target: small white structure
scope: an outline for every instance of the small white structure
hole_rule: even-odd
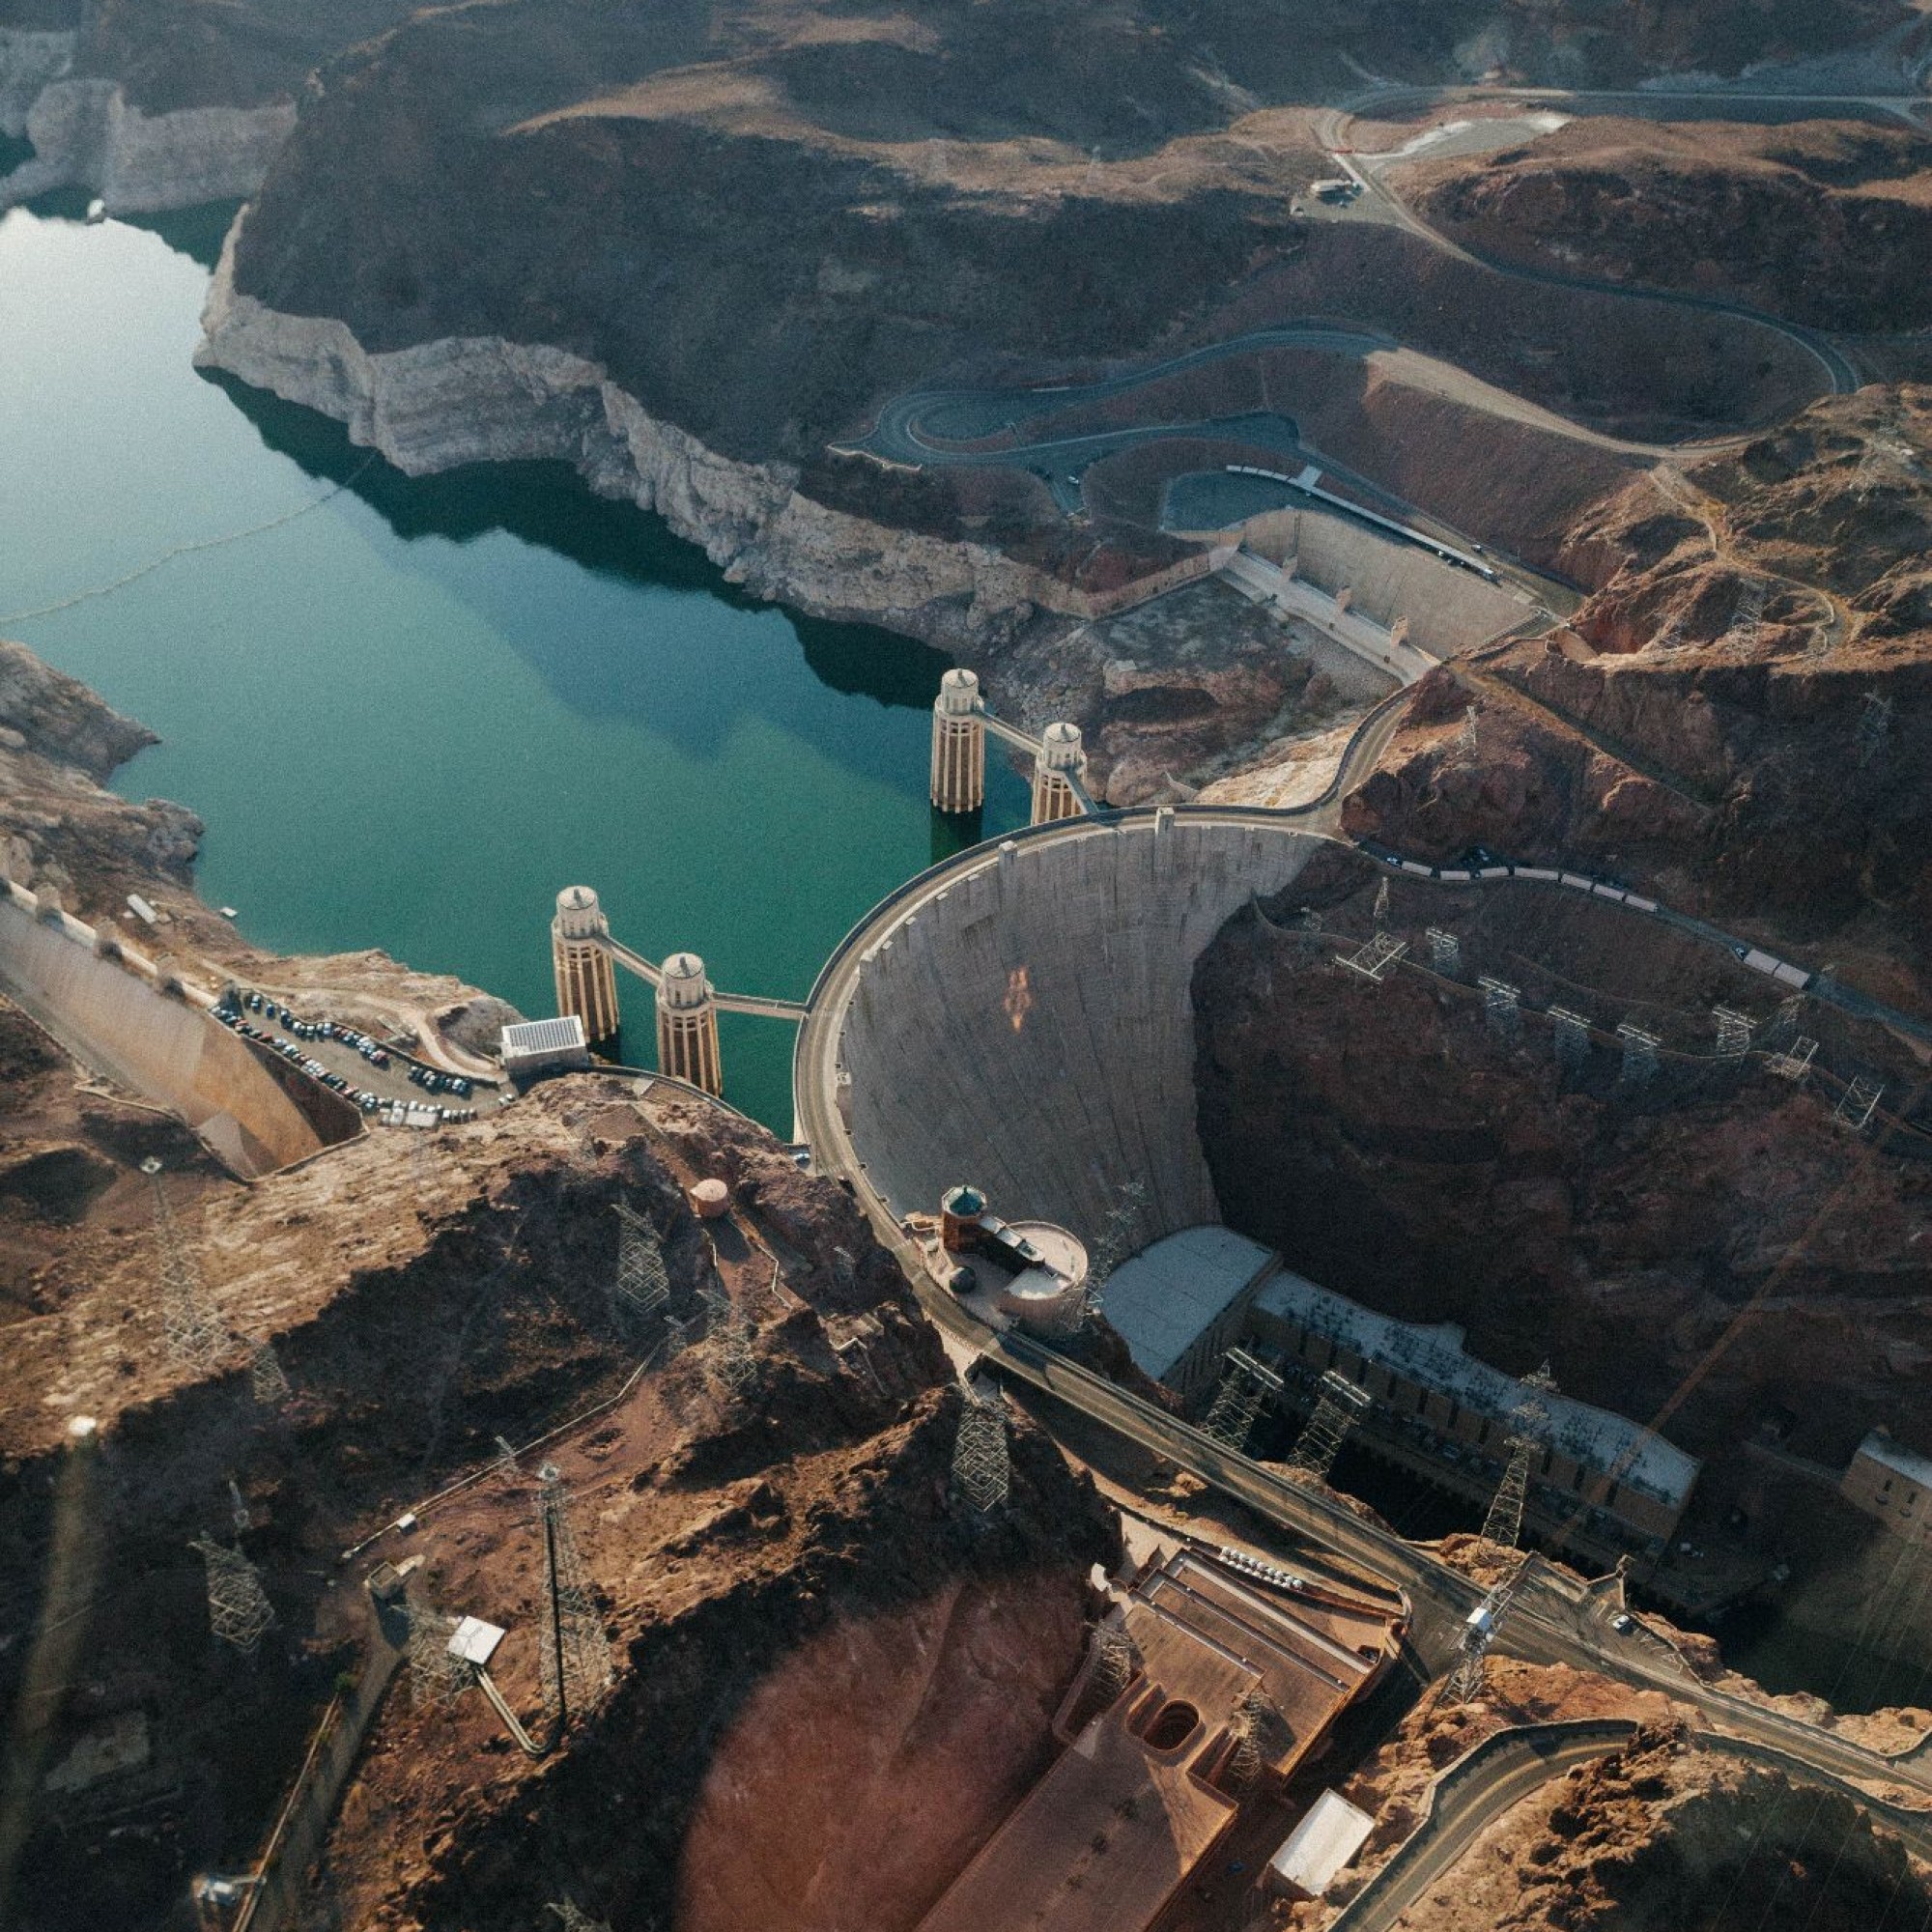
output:
[[[1213,1378],[1226,1349],[1237,1338],[1254,1293],[1277,1260],[1269,1249],[1222,1226],[1207,1223],[1168,1236],[1122,1264],[1108,1276],[1101,1291],[1104,1319],[1123,1339],[1138,1369],[1184,1396]]]
[[[466,1615],[459,1622],[446,1646],[447,1654],[452,1658],[480,1669],[487,1667],[505,1634],[503,1630],[475,1617]]]
[[[505,1072],[512,1080],[528,1080],[550,1073],[587,1067],[590,1058],[583,1020],[574,1012],[557,1018],[517,1023],[503,1027],[501,1035],[501,1055]]]
[[[1336,1876],[1352,1861],[1372,1830],[1373,1822],[1368,1814],[1331,1789],[1324,1790],[1270,1861],[1267,1876],[1270,1889],[1293,1898],[1321,1898]]]

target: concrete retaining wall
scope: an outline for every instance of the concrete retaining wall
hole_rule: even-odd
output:
[[[1092,1236],[1124,1179],[1149,1187],[1148,1238],[1219,1217],[1196,1128],[1191,969],[1223,922],[1250,896],[1286,887],[1321,841],[1287,828],[1198,824],[1172,818],[1113,826],[1090,824],[1001,852],[904,921],[864,961],[840,1035],[852,1147],[896,1213],[935,1209],[945,1188],[963,1179],[983,1187],[1002,1217],[1043,1217]]]
[[[1331,596],[1345,588],[1353,590],[1353,607],[1385,628],[1406,616],[1414,642],[1438,657],[1489,640],[1531,617],[1534,607],[1504,588],[1431,555],[1427,551],[1382,537],[1337,515],[1304,509],[1283,509],[1250,521],[1243,528],[1249,547],[1275,563],[1294,560],[1301,578]]]
[[[79,1061],[114,1083],[179,1115],[234,1172],[249,1178],[314,1154],[326,1142],[249,1047],[198,1008],[161,989],[162,976],[151,960],[64,913],[50,913],[32,894],[10,882],[0,882],[0,988]]]

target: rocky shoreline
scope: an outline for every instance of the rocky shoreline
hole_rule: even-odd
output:
[[[252,107],[200,106],[151,115],[129,101],[120,81],[71,75],[77,35],[0,29],[0,131],[31,142],[34,156],[0,179],[0,209],[62,187],[91,188],[113,213],[152,213],[243,197],[253,192],[296,123],[294,100],[282,99]]]
[[[1073,618],[1087,615],[1081,592],[987,546],[887,528],[801,495],[794,464],[740,462],[722,456],[674,424],[654,417],[597,364],[559,349],[489,337],[448,338],[390,353],[371,353],[340,320],[283,314],[236,290],[232,265],[246,211],[232,229],[209,295],[196,361],[345,423],[353,442],[375,449],[406,474],[422,475],[482,461],[558,460],[571,464],[595,492],[657,513],[677,535],[701,547],[731,583],[828,620],[874,623],[939,646],[970,653],[1002,643],[1042,611]]]

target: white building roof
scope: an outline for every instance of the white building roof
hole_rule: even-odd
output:
[[[582,1018],[573,1014],[559,1017],[505,1025],[501,1031],[501,1051],[506,1062],[514,1057],[586,1048],[587,1044]]]
[[[1907,1449],[1884,1432],[1875,1430],[1867,1434],[1860,1447],[1860,1455],[1884,1466],[1932,1491],[1932,1460]]]
[[[1373,1827],[1371,1816],[1331,1789],[1323,1791],[1271,1860],[1270,1868],[1277,1878],[1312,1897],[1321,1897],[1338,1873],[1354,1858]]]
[[[1220,1225],[1205,1224],[1164,1237],[1116,1268],[1102,1286],[1104,1317],[1126,1343],[1136,1366],[1156,1380],[1166,1378],[1189,1348],[1274,1258],[1270,1250]]]
[[[1268,1281],[1257,1295],[1257,1307],[1276,1314],[1470,1409],[1507,1422],[1525,1397],[1520,1382],[1464,1352],[1464,1331],[1455,1323],[1415,1324],[1381,1316],[1285,1270]],[[1560,1394],[1539,1396],[1549,1419],[1544,1434],[1553,1448],[1584,1467],[1605,1474],[1616,1468],[1618,1481],[1676,1505],[1688,1497],[1700,1463],[1631,1419]]]

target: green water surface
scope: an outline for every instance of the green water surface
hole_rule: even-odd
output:
[[[413,481],[353,446],[335,424],[190,366],[223,210],[139,226],[16,210],[0,218],[0,635],[16,638],[161,734],[115,781],[128,796],[178,799],[207,821],[199,886],[257,945],[289,952],[380,948],[416,967],[459,975],[536,1015],[552,1011],[547,927],[556,889],[580,880],[599,890],[618,936],[653,957],[681,947],[699,952],[720,986],[800,997],[834,943],[881,895],[960,840],[925,801],[929,704],[947,658],[883,631],[816,622],[737,596],[701,554],[634,508],[599,502],[558,466],[496,466]],[[788,1026],[725,1016],[726,1096],[781,1131],[790,1129]],[[235,542],[185,553],[117,588],[47,615],[22,615],[121,579],[172,550],[245,529]],[[627,1058],[648,1062],[650,997],[625,979]],[[1024,821],[1024,786],[996,770],[984,831]]]

